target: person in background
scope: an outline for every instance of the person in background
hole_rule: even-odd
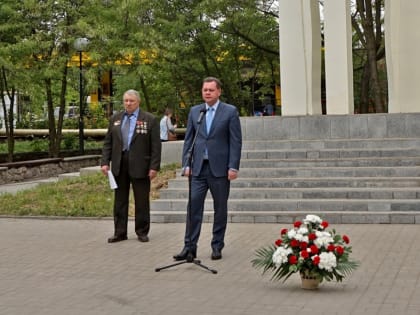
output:
[[[169,140],[168,133],[172,133],[176,138],[175,132],[175,128],[177,128],[177,125],[172,123],[171,119],[173,114],[171,109],[167,108],[168,109],[165,109],[164,115],[160,121],[160,138],[162,142],[165,142]]]
[[[192,107],[189,113],[186,133],[184,142],[182,159],[184,176],[191,177],[190,203],[188,205],[187,221],[184,240],[184,247],[180,253],[173,256],[176,261],[197,257],[197,245],[200,235],[205,199],[209,189],[213,197],[214,217],[211,245],[212,250],[211,259],[217,260],[222,258],[222,250],[225,244],[224,239],[227,223],[228,201],[230,186],[230,181],[236,179],[238,175],[241,155],[242,141],[241,127],[238,110],[235,106],[223,102],[219,100],[221,93],[221,83],[217,78],[209,77],[203,80],[201,93],[204,103]],[[197,136],[192,155],[192,162],[189,166],[189,154],[196,132]],[[198,122],[201,116],[202,122]]]
[[[149,197],[151,180],[155,177],[160,168],[161,156],[161,143],[159,137],[159,120],[151,114],[138,108],[141,101],[139,93],[135,90],[129,90],[124,93],[123,100],[125,110],[112,116],[104,142],[101,161],[101,169],[105,176],[111,170],[118,187],[115,190],[114,213],[114,235],[108,239],[108,244],[127,240],[127,233],[129,198],[130,184],[133,190],[135,203],[135,232],[140,242],[149,242],[148,234],[150,227],[150,201]]]
[[[274,108],[272,104],[268,101],[264,107],[264,112],[263,110],[264,116],[273,116],[274,114]]]

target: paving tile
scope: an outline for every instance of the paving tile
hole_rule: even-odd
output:
[[[97,315],[110,314],[128,315],[135,314],[183,314],[250,314],[272,315],[276,313],[315,314],[420,314],[420,304],[418,300],[420,277],[420,229],[413,224],[331,224],[335,229],[350,236],[354,257],[361,262],[361,267],[341,283],[324,282],[316,292],[301,290],[299,277],[292,276],[284,283],[270,281],[269,275],[263,276],[250,265],[257,248],[270,244],[276,239],[281,228],[290,227],[289,223],[270,224],[229,223],[222,260],[213,262],[210,258],[211,224],[204,223],[197,255],[204,265],[217,270],[218,274],[213,274],[191,263],[184,264],[156,272],[155,268],[173,264],[172,256],[182,249],[184,223],[152,223],[149,243],[138,243],[134,233],[133,220],[129,221],[129,240],[119,243],[107,245],[106,240],[112,233],[112,220],[65,220],[0,218],[0,311],[1,315],[28,314],[34,315],[79,314]]]

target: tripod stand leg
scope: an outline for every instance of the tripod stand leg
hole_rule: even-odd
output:
[[[176,263],[162,267],[158,268],[155,269],[155,272],[159,272],[159,271],[173,267],[179,265],[186,263],[188,262],[186,261],[182,261],[177,263]]]
[[[214,274],[217,274],[217,271],[206,266],[202,264],[200,260],[187,260],[183,261],[155,269],[155,272],[158,272],[162,270],[166,269],[183,264],[188,263],[193,263],[193,264],[202,268]]]
[[[212,269],[204,265],[202,265],[200,260],[194,260],[193,263],[198,266],[204,269],[209,271],[214,274],[217,274],[217,270]]]

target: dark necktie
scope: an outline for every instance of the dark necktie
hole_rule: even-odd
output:
[[[128,151],[129,147],[129,140],[130,122],[130,118],[132,115],[133,114],[128,114],[127,113],[126,118],[121,128],[123,144],[123,151]]]

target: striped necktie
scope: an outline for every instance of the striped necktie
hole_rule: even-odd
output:
[[[129,139],[130,123],[130,119],[132,115],[133,114],[126,114],[126,118],[121,128],[123,144],[123,151],[128,151],[129,147]]]

